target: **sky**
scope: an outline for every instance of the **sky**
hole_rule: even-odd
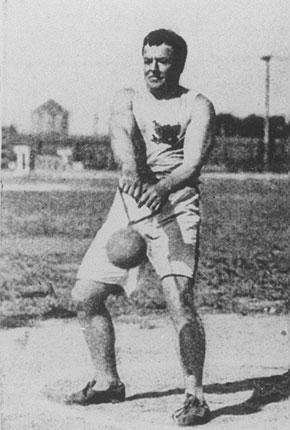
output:
[[[290,0],[2,0],[3,16],[3,103],[2,107],[3,123],[7,125],[14,124],[20,132],[29,132],[31,125],[31,112],[51,97],[70,112],[69,131],[73,134],[92,134],[95,113],[100,117],[100,129],[105,127],[108,107],[115,92],[121,88],[139,85],[143,81],[141,49],[143,38],[149,31],[159,28],[169,28],[179,33],[187,41],[189,52],[185,70],[180,83],[204,94],[213,101],[217,112],[230,112],[241,117],[252,113],[264,114],[265,76],[265,63],[259,58],[264,55],[273,55],[271,62],[271,114],[282,114],[290,119]]]

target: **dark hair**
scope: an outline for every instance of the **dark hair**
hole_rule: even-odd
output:
[[[143,41],[142,52],[143,55],[145,45],[154,46],[159,46],[164,43],[172,47],[174,51],[175,56],[181,72],[183,71],[187,55],[187,45],[184,39],[180,36],[171,30],[163,29],[159,29],[151,32],[146,35]]]

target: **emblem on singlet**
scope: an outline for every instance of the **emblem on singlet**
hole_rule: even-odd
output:
[[[160,143],[164,143],[174,147],[182,146],[182,136],[180,136],[181,129],[181,125],[180,124],[172,125],[168,124],[164,125],[159,124],[158,122],[154,120],[153,122],[154,130],[152,136],[152,141],[158,144]]]

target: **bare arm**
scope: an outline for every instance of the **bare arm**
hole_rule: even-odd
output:
[[[119,181],[119,185],[122,190],[136,198],[138,198],[141,193],[141,185],[140,174],[137,161],[137,151],[134,145],[134,140],[136,136],[137,127],[132,110],[132,97],[134,93],[132,89],[124,89],[117,93],[111,107],[110,118],[110,134],[112,147],[115,157],[121,168],[121,176]]]
[[[191,121],[186,132],[184,146],[184,157],[183,164],[177,168],[165,178],[161,180],[154,186],[149,187],[147,191],[142,196],[140,200],[140,205],[145,204],[153,209],[158,209],[166,200],[169,194],[182,188],[199,176],[200,171],[208,156],[212,147],[215,125],[215,112],[212,103],[202,95],[198,95],[194,101]]]

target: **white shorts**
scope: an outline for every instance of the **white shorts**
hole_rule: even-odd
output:
[[[157,215],[137,223],[134,227],[145,239],[147,244],[147,255],[155,270],[161,279],[167,276],[176,275],[192,278],[195,272],[198,256],[199,228],[200,224],[199,201],[199,192],[196,188],[187,187],[170,195],[168,201]],[[128,280],[129,273],[136,269],[128,271],[117,267],[109,261],[106,252],[106,244],[108,239],[115,231],[128,225],[128,218],[124,206],[124,201],[131,221],[136,221],[150,214],[150,210],[146,207],[138,208],[134,199],[123,193],[123,201],[118,190],[107,219],[92,242],[83,259],[76,277],[81,280],[90,280],[110,284],[115,284],[125,286]]]

